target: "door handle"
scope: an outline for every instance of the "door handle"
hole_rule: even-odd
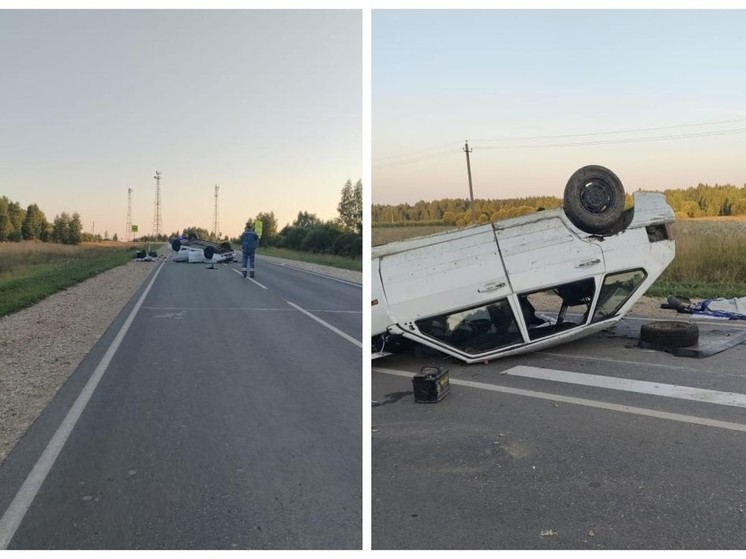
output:
[[[601,263],[600,259],[596,258],[591,260],[584,261],[576,265],[576,268],[585,268],[594,266]]]
[[[478,293],[483,293],[497,290],[502,288],[506,286],[506,282],[493,282],[487,284],[482,288],[478,289]]]

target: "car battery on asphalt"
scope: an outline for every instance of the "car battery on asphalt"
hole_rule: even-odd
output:
[[[415,403],[433,403],[438,402],[450,393],[450,388],[448,370],[443,368],[432,366],[427,366],[422,368],[420,372],[415,375],[412,380],[413,384]]]

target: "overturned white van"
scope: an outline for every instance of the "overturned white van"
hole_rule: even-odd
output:
[[[673,260],[676,250],[670,227],[675,215],[660,193],[635,192],[633,208],[624,209],[624,188],[615,174],[603,167],[594,165],[580,168],[567,182],[563,208],[372,247],[372,357],[385,356],[402,339],[412,340],[470,363],[489,360],[502,356],[533,351],[573,340],[610,327],[624,316]]]

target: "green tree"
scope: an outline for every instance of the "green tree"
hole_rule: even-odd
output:
[[[353,187],[352,181],[348,179],[341,191],[341,198],[337,208],[340,220],[344,227],[348,229],[359,233],[362,232],[362,183],[359,179]]]
[[[182,232],[182,236],[187,239],[194,237],[198,239],[206,240],[210,238],[211,233],[204,228],[200,227],[192,226],[193,227],[184,228]]]
[[[67,234],[67,244],[73,244],[78,245],[81,241],[83,228],[80,216],[77,212],[74,212],[69,222]]]
[[[46,217],[37,204],[32,204],[27,207],[25,216],[22,225],[22,235],[25,240],[45,240],[44,235],[48,225]]]
[[[295,227],[305,228],[314,226],[320,224],[320,221],[316,215],[304,211],[298,213],[296,220],[291,225]]]
[[[8,212],[8,208],[10,201],[5,195],[0,198],[0,242],[7,241],[9,237],[11,229],[11,225],[10,218]]]
[[[22,224],[26,213],[18,202],[10,202],[8,205],[7,212],[9,223],[9,231],[8,240],[15,242],[20,242],[22,239]]]
[[[70,215],[63,211],[61,214],[55,216],[53,223],[52,241],[56,243],[67,244],[69,225],[71,219]]]
[[[277,228],[278,226],[277,219],[272,211],[268,212],[261,212],[255,217],[255,222],[260,221],[262,222],[262,231],[261,238],[263,243],[268,241],[277,235]]]

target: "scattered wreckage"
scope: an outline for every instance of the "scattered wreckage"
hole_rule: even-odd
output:
[[[173,262],[204,263],[209,263],[211,264],[235,261],[235,252],[229,242],[217,243],[205,240],[200,240],[195,236],[191,236],[187,239],[176,238],[170,241],[172,250],[176,253],[173,258]]]
[[[372,248],[372,358],[383,357],[408,339],[470,363],[539,350],[593,334],[616,324],[662,273],[675,256],[675,246],[670,227],[675,214],[661,193],[634,192],[634,207],[625,210],[625,194],[621,181],[612,171],[595,164],[581,168],[571,176],[564,191],[564,207],[497,222],[477,225]]]

